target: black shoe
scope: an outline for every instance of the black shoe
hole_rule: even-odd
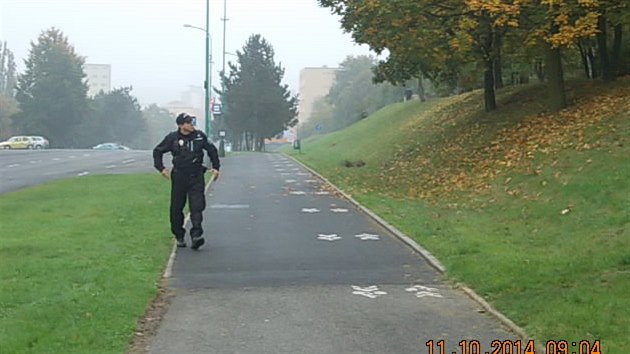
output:
[[[187,246],[183,238],[178,238],[176,239],[177,245],[178,248],[183,248],[187,247]]]
[[[205,239],[201,236],[197,236],[199,237],[193,237],[192,239],[192,243],[191,247],[193,250],[197,250],[198,249],[205,243]]]

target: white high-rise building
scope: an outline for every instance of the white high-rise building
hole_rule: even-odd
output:
[[[85,64],[84,69],[87,76],[88,92],[88,97],[93,97],[101,91],[105,93],[110,92],[111,88],[111,65],[107,64]]]

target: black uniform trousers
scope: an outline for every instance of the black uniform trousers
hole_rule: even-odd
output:
[[[204,190],[204,176],[203,172],[192,173],[186,173],[178,171],[174,169],[171,173],[171,196],[170,215],[171,229],[176,238],[183,239],[185,234],[183,209],[188,198],[192,227],[190,233],[192,238],[198,237],[203,234],[202,223],[203,218],[202,213],[206,206]]]

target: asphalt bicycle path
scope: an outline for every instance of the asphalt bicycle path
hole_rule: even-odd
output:
[[[460,352],[459,341],[480,341],[482,353],[491,351],[491,341],[517,339],[498,320],[480,311],[480,306],[464,294],[441,281],[440,274],[418,254],[345,199],[335,194],[330,187],[295,162],[279,154],[244,153],[224,159],[220,179],[208,192],[204,223],[206,243],[200,250],[178,249],[168,285],[175,294],[156,334],[149,341],[148,352],[153,354],[172,353],[429,353],[426,342],[444,340],[446,353]]]

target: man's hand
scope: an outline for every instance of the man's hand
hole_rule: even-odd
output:
[[[213,176],[212,181],[214,181],[218,180],[219,176],[219,170],[213,169],[211,169],[211,172]]]
[[[169,179],[170,179],[170,171],[166,168],[164,168],[160,173],[164,178]]]

